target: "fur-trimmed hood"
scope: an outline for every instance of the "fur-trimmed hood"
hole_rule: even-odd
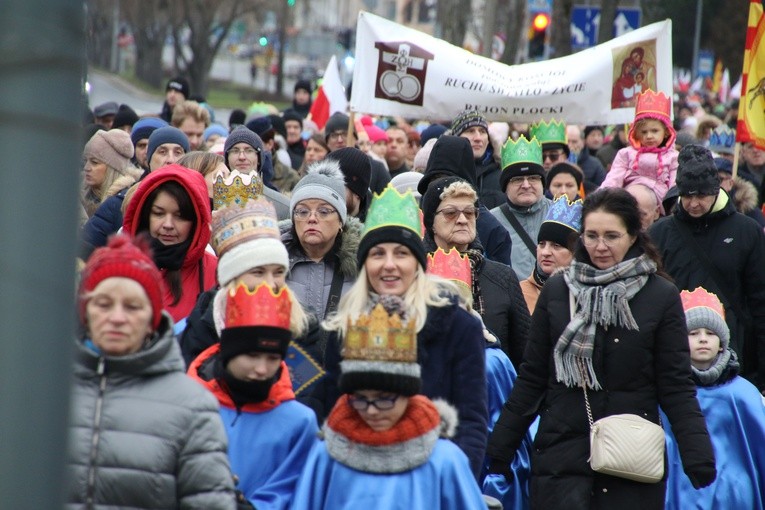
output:
[[[739,213],[746,214],[758,207],[758,192],[754,185],[748,181],[736,176],[733,180],[733,186],[730,194],[736,209]]]
[[[358,249],[363,225],[356,217],[349,217],[343,228],[342,240],[337,255],[340,262],[340,270],[344,277],[355,279],[358,274],[358,268],[356,256]],[[292,233],[292,220],[283,220],[278,223],[282,241],[285,245],[291,257],[300,249],[298,240],[293,238]]]

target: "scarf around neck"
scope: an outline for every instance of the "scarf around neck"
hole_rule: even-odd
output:
[[[740,366],[736,353],[729,348],[726,348],[716,357],[712,365],[707,370],[701,370],[691,365],[692,372],[692,376],[697,385],[707,387],[722,384],[738,373]]]
[[[170,245],[163,245],[157,238],[151,237],[151,246],[154,261],[158,268],[171,271],[180,269],[182,266],[191,243],[191,235],[185,242]]]
[[[585,383],[589,388],[598,390],[602,388],[595,374],[593,363],[593,356],[596,332],[599,325],[605,328],[612,326],[623,327],[630,330],[639,330],[629,306],[629,300],[637,294],[647,281],[649,276],[657,271],[657,266],[645,253],[637,257],[625,260],[607,269],[601,270],[583,262],[573,261],[570,267],[564,273],[564,279],[576,304],[569,323],[563,331],[554,348],[554,358],[557,380],[569,387],[583,386]]]

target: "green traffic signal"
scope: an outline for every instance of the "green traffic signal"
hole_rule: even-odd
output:
[[[263,36],[259,38],[259,42],[260,46],[264,47],[267,46],[268,42],[268,41],[267,37]]]

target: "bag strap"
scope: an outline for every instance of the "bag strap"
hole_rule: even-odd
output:
[[[528,233],[521,224],[515,215],[510,209],[507,203],[505,203],[500,206],[500,210],[516,231],[524,243],[535,259],[536,259],[536,245],[531,238]]]
[[[329,294],[324,313],[325,318],[331,313],[335,311],[337,308],[341,292],[343,281],[343,276],[339,266],[341,262],[338,260],[334,268],[332,281],[330,287]]]
[[[743,312],[736,301],[732,297],[736,295],[730,289],[725,279],[718,268],[714,265],[707,255],[706,251],[703,250],[693,237],[688,226],[678,219],[676,215],[673,215],[673,220],[685,244],[701,264],[712,279],[720,293],[719,297],[727,304],[726,308],[732,309],[736,315],[738,320],[744,320]]]

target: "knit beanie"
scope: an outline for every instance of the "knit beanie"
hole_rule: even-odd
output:
[[[116,129],[127,126],[132,128],[139,118],[136,112],[129,106],[125,104],[121,104],[114,118],[112,125],[112,129]]]
[[[307,174],[294,186],[290,200],[290,213],[292,214],[297,204],[303,200],[312,199],[319,199],[325,201],[337,210],[342,224],[347,223],[347,211],[345,199],[345,179],[338,162],[333,160],[324,159],[313,163],[307,168]]]
[[[342,353],[343,359],[340,364],[341,374],[339,380],[339,390],[346,395],[361,390],[374,390],[393,393],[398,395],[411,396],[418,394],[421,387],[421,369],[417,361],[417,334],[414,320],[406,320],[406,308],[401,297],[384,294],[373,300],[373,308],[367,313],[362,315],[349,325],[349,330],[345,337]]]
[[[401,244],[409,248],[412,253],[425,271],[427,265],[427,256],[423,241],[421,213],[411,192],[401,194],[389,183],[380,195],[374,193],[366,218],[357,253],[358,268],[362,267],[371,248],[379,244],[388,242]]]
[[[155,130],[149,135],[149,140],[147,152],[147,161],[150,162],[155,151],[159,146],[167,143],[176,144],[182,147],[185,153],[189,152],[190,148],[188,138],[180,129],[170,126],[166,126]]]
[[[732,162],[728,159],[719,157],[713,159],[718,172],[724,172],[732,175],[733,166]]]
[[[124,175],[125,170],[134,154],[134,148],[129,135],[126,131],[118,129],[114,129],[107,131],[97,131],[91,138],[85,146],[84,153],[87,157],[92,157],[104,163],[117,172]]]
[[[415,155],[413,162],[413,170],[419,172],[424,172],[427,167],[427,163],[433,148],[437,140],[436,138],[431,138],[419,149]]]
[[[180,76],[177,76],[168,81],[165,91],[166,92],[172,89],[177,91],[181,93],[184,97],[184,99],[188,99],[190,94],[190,90],[188,81],[184,78]]]
[[[432,139],[436,140],[447,131],[447,127],[440,124],[433,124],[424,129],[421,135],[421,143],[423,147],[428,141]]]
[[[678,157],[678,166],[676,182],[680,196],[697,195],[717,195],[720,188],[720,181],[713,157],[708,149],[700,145],[686,145],[680,151]]]
[[[485,117],[478,112],[473,110],[465,110],[452,120],[451,131],[453,135],[458,136],[465,131],[473,127],[482,127],[488,134],[488,124]]]
[[[244,124],[246,119],[246,112],[241,109],[234,109],[229,116],[228,124],[231,131],[237,127]]]
[[[288,121],[297,121],[300,125],[302,129],[303,123],[303,118],[298,112],[291,108],[286,110],[285,110],[283,114],[282,119],[285,123]]]
[[[418,184],[418,191],[424,196],[430,182],[438,177],[451,176],[457,176],[470,183],[475,189],[476,177],[475,163],[471,146],[467,138],[449,135],[442,135],[436,141],[430,153],[423,177]]]
[[[130,136],[132,142],[134,146],[140,141],[144,139],[148,139],[153,132],[157,129],[168,126],[167,122],[159,118],[149,117],[147,118],[139,119],[133,126]]]
[[[203,140],[206,142],[213,135],[218,135],[223,138],[227,137],[229,133],[227,129],[223,126],[219,124],[212,124],[204,130],[203,135]]]
[[[447,176],[435,180],[430,183],[426,191],[422,196],[421,201],[421,207],[423,215],[423,221],[426,231],[432,235],[433,233],[433,226],[436,212],[442,200],[441,195],[448,186],[455,182],[467,182],[460,178],[455,176]]]
[[[86,306],[89,299],[89,293],[95,289],[100,282],[111,277],[124,277],[135,281],[142,286],[147,295],[153,311],[152,320],[152,328],[156,330],[159,325],[162,316],[163,302],[163,278],[152,259],[148,241],[144,238],[133,239],[126,234],[119,234],[111,237],[105,247],[97,248],[89,258],[81,274],[79,297],[79,310],[82,323],[86,323]]]
[[[605,130],[604,126],[600,125],[589,125],[584,128],[584,132],[583,136],[585,140],[591,132],[595,131],[600,131],[601,135],[605,134]]]
[[[258,154],[258,166],[257,170],[260,172],[262,170],[264,159],[263,155],[264,151],[264,146],[260,137],[246,126],[238,126],[227,136],[224,146],[224,158],[228,167],[228,153],[232,147],[239,143],[246,143],[255,149]]]
[[[273,127],[277,134],[281,135],[285,140],[287,135],[286,132],[286,128],[284,119],[279,115],[272,114],[268,116],[270,120]]]
[[[687,327],[689,332],[695,329],[704,328],[711,330],[720,338],[721,346],[724,352],[728,347],[730,339],[730,333],[729,328],[724,318],[724,309],[718,297],[700,286],[691,292],[684,290],[680,293],[681,298],[685,312]]]
[[[221,331],[219,357],[221,363],[224,368],[232,358],[238,355],[253,352],[276,353],[284,360],[291,339],[290,320],[292,303],[289,290],[283,286],[276,294],[267,283],[262,283],[252,292],[243,283],[227,291],[225,326]]]
[[[559,174],[564,173],[573,176],[576,182],[577,188],[582,184],[583,178],[583,172],[576,165],[563,161],[554,164],[550,169],[545,179],[547,186],[552,182],[553,178]]]
[[[307,80],[297,80],[294,87],[294,92],[298,91],[299,90],[304,90],[308,92],[310,94],[312,93],[312,89],[311,82]]]
[[[417,188],[419,181],[424,177],[422,173],[414,171],[399,173],[391,179],[390,183],[399,193],[403,194],[410,190],[417,201],[421,200],[421,196]]]
[[[262,139],[266,139],[270,131],[274,131],[274,128],[270,118],[266,115],[267,116],[258,117],[248,121],[245,126],[252,131]]]
[[[347,131],[349,126],[349,118],[347,115],[337,112],[330,116],[326,123],[324,127],[325,139],[329,140],[328,139],[330,134],[336,131]]]
[[[345,177],[345,185],[355,194],[360,197],[366,197],[368,191],[371,178],[371,162],[369,157],[362,151],[354,147],[346,147],[330,152],[325,159],[339,162],[340,169]]]
[[[373,144],[381,141],[388,142],[389,138],[387,134],[384,130],[373,124],[372,125],[366,126],[364,128],[370,140]]]

